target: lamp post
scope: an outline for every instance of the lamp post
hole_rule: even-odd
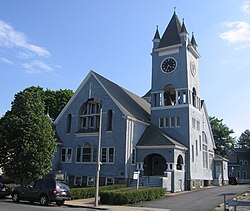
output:
[[[96,208],[98,206],[99,190],[99,186],[100,170],[100,161],[101,145],[101,139],[102,123],[102,106],[101,102],[99,103],[100,107],[100,111],[99,122],[99,126],[98,143],[97,160],[97,164],[96,168],[97,166],[96,175],[96,187],[95,200],[95,204]]]

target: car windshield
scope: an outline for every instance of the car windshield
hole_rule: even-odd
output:
[[[60,182],[57,182],[56,185],[56,189],[60,189],[66,191],[70,190],[69,189],[68,185],[64,183]]]

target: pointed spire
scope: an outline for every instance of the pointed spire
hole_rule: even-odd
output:
[[[160,42],[159,47],[160,48],[169,46],[174,45],[180,44],[181,42],[179,34],[180,34],[181,28],[181,23],[174,9],[174,13],[163,35]]]
[[[157,27],[154,38],[153,37],[153,41],[156,40],[160,40],[160,35],[158,29],[158,24]]]
[[[185,35],[189,33],[188,32],[185,25],[184,20],[185,19],[183,19],[180,33],[184,35],[185,33]]]
[[[194,33],[192,31],[192,35],[191,42],[192,45],[196,50],[197,46],[198,46],[194,37]]]

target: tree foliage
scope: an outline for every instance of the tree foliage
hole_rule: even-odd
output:
[[[240,136],[238,140],[238,144],[243,147],[250,149],[250,132],[248,129],[244,131]]]
[[[42,88],[30,88],[16,94],[12,104],[11,110],[6,112],[4,116],[0,120],[0,167],[2,167],[6,175],[14,179],[20,179],[21,181],[24,179],[36,179],[48,173],[51,167],[51,163],[55,150],[55,138],[51,120],[45,115],[44,110],[45,106],[41,96]]]
[[[24,89],[30,92],[37,93],[41,94],[41,98],[44,102],[45,106],[45,111],[47,111],[52,119],[55,120],[56,118],[67,103],[69,100],[73,95],[74,94],[72,90],[66,89],[62,89],[54,91],[49,89],[46,89],[44,92],[43,88],[39,87],[35,87],[34,86]]]
[[[235,138],[234,139],[231,135],[235,132],[231,129],[229,129],[229,127],[223,123],[223,119],[219,119],[214,117],[209,117],[214,139],[215,141],[216,146],[215,153],[221,155],[221,156],[225,156],[226,152],[226,150],[233,147],[234,146]]]

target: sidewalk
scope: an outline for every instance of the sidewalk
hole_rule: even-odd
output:
[[[165,209],[149,208],[141,207],[123,206],[103,205],[101,205],[101,204],[97,207],[94,206],[95,202],[95,198],[90,198],[88,199],[83,199],[75,200],[65,201],[65,206],[74,207],[78,207],[91,209],[100,210],[104,210],[117,211],[115,210],[124,211],[130,211],[134,210],[143,211],[170,211],[169,209]]]

